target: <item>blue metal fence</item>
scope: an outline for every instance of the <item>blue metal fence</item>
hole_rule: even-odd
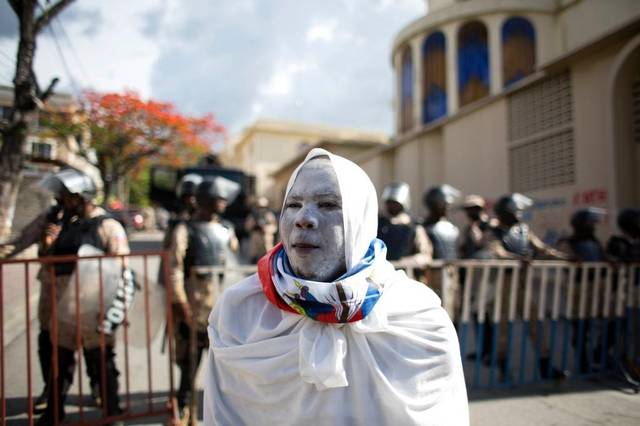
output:
[[[467,383],[473,387],[485,387],[521,385],[533,382],[605,373],[621,369],[637,369],[640,358],[640,264],[613,265],[606,263],[575,263],[552,261],[536,261],[526,264],[510,261],[457,261],[444,268],[442,264],[431,267],[453,272],[441,274],[441,283],[432,282],[428,285],[439,286],[444,306],[458,306],[447,301],[450,297],[461,299],[460,309],[449,312],[458,330]]]

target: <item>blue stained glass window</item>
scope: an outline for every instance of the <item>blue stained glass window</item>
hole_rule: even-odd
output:
[[[413,71],[413,64],[410,47],[408,45],[404,51],[402,56],[401,87],[401,130],[409,130],[413,125],[413,86],[414,82]]]
[[[423,55],[423,98],[422,119],[423,123],[426,123],[447,115],[446,68],[446,56],[445,37],[443,33],[438,31],[428,36],[423,45],[422,53]]]
[[[460,101],[460,105],[462,106],[479,99],[489,94],[490,86],[489,61],[489,54],[487,42],[487,31],[485,25],[477,21],[472,21],[463,25],[459,31],[458,36],[458,85]]]
[[[533,72],[535,67],[535,31],[533,26],[526,18],[518,17],[512,17],[505,21],[502,27],[503,71],[503,78],[505,87],[514,83]]]

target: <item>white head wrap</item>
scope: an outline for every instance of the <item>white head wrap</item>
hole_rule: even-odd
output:
[[[285,201],[301,168],[311,159],[321,156],[328,156],[336,174],[341,193],[345,239],[345,257],[347,272],[361,260],[367,251],[371,242],[377,236],[378,205],[375,187],[366,173],[357,165],[349,160],[319,148],[313,148],[302,162],[293,172],[287,185],[285,196]]]

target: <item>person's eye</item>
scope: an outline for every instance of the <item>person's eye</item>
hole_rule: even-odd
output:
[[[340,209],[341,207],[342,206],[338,203],[333,201],[324,201],[319,203],[319,207],[321,208],[328,209]]]
[[[285,208],[299,208],[301,207],[301,203],[300,202],[292,201],[287,203],[286,202]]]

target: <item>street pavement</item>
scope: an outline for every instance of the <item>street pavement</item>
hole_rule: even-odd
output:
[[[601,381],[569,380],[559,383],[532,385],[511,389],[473,391],[469,392],[471,424],[499,426],[558,425],[640,425],[640,395],[634,394],[613,376]],[[141,258],[133,258],[132,265],[143,286],[136,298],[129,321],[130,327],[121,327],[118,332],[117,355],[122,406],[138,412],[147,409],[151,400],[152,407],[161,408],[167,396],[171,370],[176,388],[179,376],[175,367],[170,368],[167,351],[163,349],[164,323],[163,319],[164,291],[156,282],[159,258],[149,258],[146,267],[147,274],[146,287],[144,278],[145,266]],[[27,339],[26,320],[25,276],[24,267],[4,267],[3,271],[4,321],[3,336],[4,340],[5,392],[7,399],[8,425],[26,424],[26,416],[28,388],[27,359],[31,362],[31,386],[33,394],[39,394],[43,383],[36,354],[38,325],[35,317],[39,285],[35,278],[36,268],[29,268],[30,284],[29,304],[32,317],[30,339]],[[97,413],[88,396],[88,381],[86,374],[82,373],[83,399],[79,398],[79,375],[77,370],[68,402],[69,420],[78,420],[78,410],[82,401],[84,415],[89,419]],[[159,232],[135,233],[130,237],[132,252],[159,249],[162,236]],[[129,421],[128,424],[162,424],[162,418],[142,420]],[[147,309],[151,315],[148,330],[144,320]],[[202,367],[198,379],[198,388],[202,388]],[[124,345],[124,331],[130,344]]]

